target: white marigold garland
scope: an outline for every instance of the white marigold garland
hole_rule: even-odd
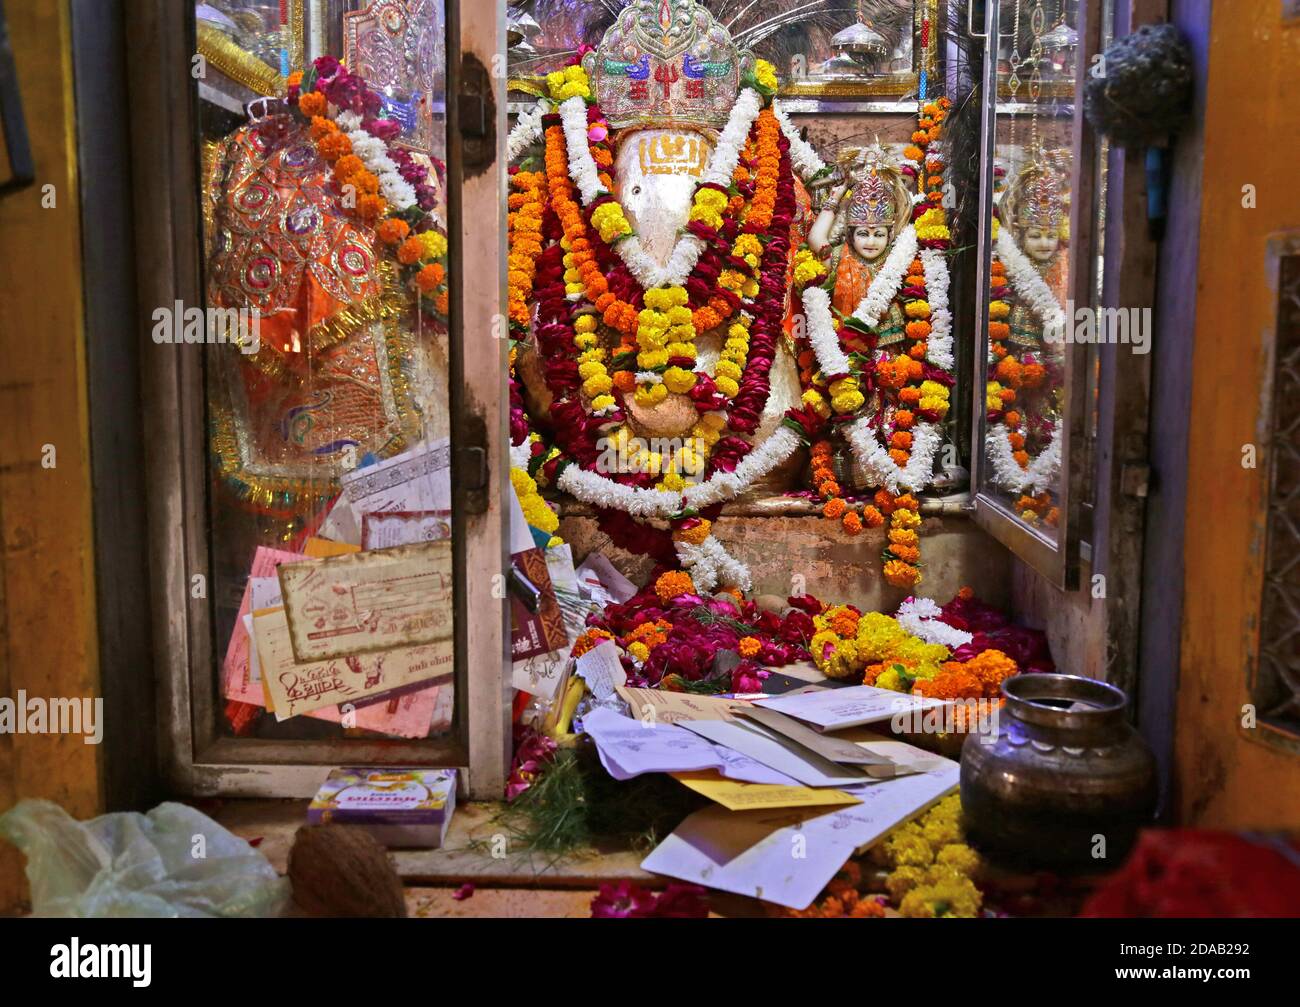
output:
[[[826,165],[814,148],[801,137],[798,130],[792,123],[779,100],[773,100],[772,110],[779,123],[783,133],[789,142],[789,154],[792,165],[802,180],[806,183],[826,169]]]
[[[830,298],[826,291],[819,287],[809,287],[801,294],[810,344],[821,373],[829,377],[848,374],[851,368],[849,359],[842,350],[831,311]]]
[[[1008,430],[1000,423],[987,429],[988,458],[992,468],[995,483],[1011,492],[1032,494],[1053,489],[1058,483],[1061,460],[1063,424],[1059,419],[1055,422],[1048,445],[1023,470],[1015,459],[1013,449],[1010,443]]]
[[[888,311],[895,296],[903,285],[903,279],[909,266],[916,257],[918,244],[915,227],[909,223],[898,236],[890,253],[872,281],[865,296],[851,315],[871,328],[875,328]]]
[[[716,472],[703,482],[679,492],[622,485],[601,473],[582,469],[573,464],[566,466],[557,480],[557,488],[583,501],[599,507],[618,509],[633,517],[645,519],[666,519],[686,508],[701,509],[733,498],[789,458],[801,443],[798,435],[787,427],[780,427],[761,445],[741,460],[733,472]]]
[[[887,448],[880,443],[870,417],[862,416],[847,427],[846,437],[856,459],[874,483],[894,494],[906,491],[918,492],[926,488],[932,480],[934,460],[943,442],[940,424],[922,421],[912,429],[912,444],[908,464],[901,469],[890,456]],[[926,249],[919,254],[925,270],[928,302],[931,306],[931,333],[927,340],[927,359],[935,366],[950,371],[953,365],[951,325],[953,320],[948,305],[949,275],[943,251]],[[899,236],[892,251],[874,278],[865,296],[853,313],[854,318],[873,328],[879,324],[902,285],[908,267],[917,256],[918,244],[914,226],[909,224]],[[809,317],[810,339],[814,329],[814,320]]]
[[[359,158],[370,172],[377,176],[381,193],[384,199],[399,212],[417,204],[417,197],[414,187],[401,176],[398,166],[388,155],[388,145],[381,139],[371,134],[361,126],[362,117],[356,113],[348,111],[340,113],[336,121],[340,129],[350,140],[352,153]]]
[[[930,598],[914,597],[906,600],[900,605],[895,617],[901,628],[927,643],[940,644],[954,650],[972,641],[973,634],[948,625],[941,621],[942,609]]]
[[[1062,424],[1059,419],[1055,422],[1048,445],[1023,469],[1015,459],[1007,428],[999,422],[987,430],[987,449],[995,483],[1011,492],[1032,494],[1052,489],[1058,484],[1062,447]],[[1009,229],[1002,227],[997,238],[997,255],[1006,267],[1010,286],[1020,300],[1042,321],[1045,340],[1052,333],[1063,334],[1066,321],[1065,314],[1048,285],[1010,235]],[[990,342],[990,363],[994,360]]]
[[[1048,285],[1010,235],[1008,227],[1001,227],[997,240],[997,255],[1006,267],[1012,290],[1044,324],[1044,339],[1051,341],[1052,334],[1063,335],[1066,321],[1064,312]]]
[[[528,467],[528,463],[531,456],[531,444],[529,439],[526,437],[524,441],[517,445],[510,445],[509,450],[510,468],[519,468],[527,471]]]
[[[539,99],[534,107],[520,115],[507,137],[506,152],[506,161],[509,165],[526,149],[539,141],[542,135],[542,119],[548,106],[544,99]]]
[[[764,442],[741,459],[733,472],[716,472],[703,482],[686,488],[682,495],[685,506],[697,509],[702,509],[733,498],[746,490],[755,482],[789,459],[801,445],[800,436],[787,426],[780,426]]]
[[[946,252],[938,249],[923,249],[920,254],[927,283],[927,299],[932,311],[930,319],[931,331],[927,339],[927,360],[935,366],[949,372],[955,368],[955,359],[953,350],[952,317],[949,302],[950,275],[948,269]]]
[[[614,244],[614,250],[644,289],[684,285],[705,247],[704,242],[688,232],[679,237],[665,266],[661,266],[643,250],[636,234],[631,234]],[[587,105],[584,99],[574,96],[560,104],[559,109],[571,174],[584,207],[588,207],[599,197],[608,194],[600,184],[598,168],[591,154],[587,139]],[[745,141],[762,107],[761,97],[752,89],[747,87],[740,94],[714,150],[701,184],[729,185]]]
[[[753,588],[750,573],[745,565],[730,555],[716,538],[710,534],[701,544],[695,545],[680,541],[674,543],[677,556],[682,567],[689,573],[698,592],[711,592],[719,584],[736,587],[747,594]]]
[[[926,488],[931,481],[934,459],[943,441],[938,423],[920,422],[910,430],[913,436],[910,456],[907,465],[901,468],[895,464],[888,451],[879,441],[869,416],[863,416],[848,426],[846,436],[858,462],[869,475],[869,481],[886,489],[896,495],[905,492],[918,492]]]

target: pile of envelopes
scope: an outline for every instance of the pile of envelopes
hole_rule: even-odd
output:
[[[958,785],[959,764],[869,728],[884,726],[896,715],[944,705],[942,701],[865,686],[826,688],[813,686],[782,695],[743,700],[618,687],[633,716],[600,706],[583,717],[582,729],[595,742],[603,767],[619,781],[650,772],[665,772],[715,803],[688,816],[641,864],[648,871],[796,909],[807,908],[850,857],[874,843],[893,827],[915,816]]]
[[[316,531],[291,549],[256,548],[223,663],[222,690],[226,699],[264,709],[278,721],[304,716],[399,737],[418,738],[448,726],[452,717],[453,619],[449,444],[445,437],[343,475],[341,491]]]

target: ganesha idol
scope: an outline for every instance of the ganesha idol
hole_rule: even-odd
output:
[[[657,555],[675,554],[701,588],[748,584],[748,576],[709,532],[719,506],[745,492],[785,486],[802,469],[801,440],[782,419],[800,404],[801,390],[790,338],[790,282],[808,211],[807,193],[791,158],[792,142],[809,151],[771,100],[776,81],[771,67],[740,50],[704,6],[692,0],[639,0],[624,9],[596,48],[575,65],[547,76],[549,95],[520,119],[507,144],[512,160],[533,151],[511,178],[509,283],[511,325],[518,341],[512,449],[515,464],[528,464],[562,491],[595,506],[607,526],[628,527],[621,514],[640,522],[638,547]],[[554,439],[554,447],[543,447],[539,433]]]

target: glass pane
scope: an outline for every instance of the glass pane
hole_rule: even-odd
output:
[[[998,498],[1024,523],[1056,542],[1063,494],[1061,458],[1063,432],[1064,364],[1068,292],[1071,287],[1069,245],[1072,104],[1077,46],[1078,0],[1004,0],[999,9],[995,167],[995,218],[988,308],[987,417],[980,491]]]
[[[259,101],[251,80],[223,70],[241,62],[231,50],[199,80],[207,331],[204,347],[211,483],[209,496],[215,711],[218,733],[285,739],[424,737],[448,733],[453,727],[451,518],[445,200],[445,18],[442,0],[292,0],[288,3],[214,2],[195,5],[199,24],[262,20],[266,33],[229,34],[226,40],[276,67],[281,76]]]

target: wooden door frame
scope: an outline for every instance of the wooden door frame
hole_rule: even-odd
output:
[[[451,340],[451,427],[456,571],[456,730],[444,740],[363,742],[287,742],[217,736],[211,681],[216,666],[208,600],[192,598],[187,586],[195,573],[210,574],[207,535],[207,451],[202,358],[196,353],[148,344],[148,305],[203,304],[195,100],[192,77],[193,8],[170,0],[138,0],[128,6],[126,26],[131,102],[139,316],[136,337],[142,341],[142,382],[153,636],[164,775],[172,788],[182,793],[248,796],[311,796],[332,764],[445,765],[464,769],[470,797],[499,798],[509,769],[510,732],[508,611],[491,577],[469,571],[504,571],[508,538],[500,492],[509,485],[504,341],[484,337],[502,316],[505,302],[504,75],[490,78],[495,129],[490,162],[469,179],[454,206],[459,222],[449,233],[451,331],[475,334],[472,339]],[[487,67],[504,48],[504,5],[448,0],[448,53],[464,60],[471,52]],[[448,178],[462,178],[458,62],[450,58],[448,85]],[[483,454],[470,459],[457,453],[470,440]],[[469,472],[486,473],[486,484],[470,488]]]

